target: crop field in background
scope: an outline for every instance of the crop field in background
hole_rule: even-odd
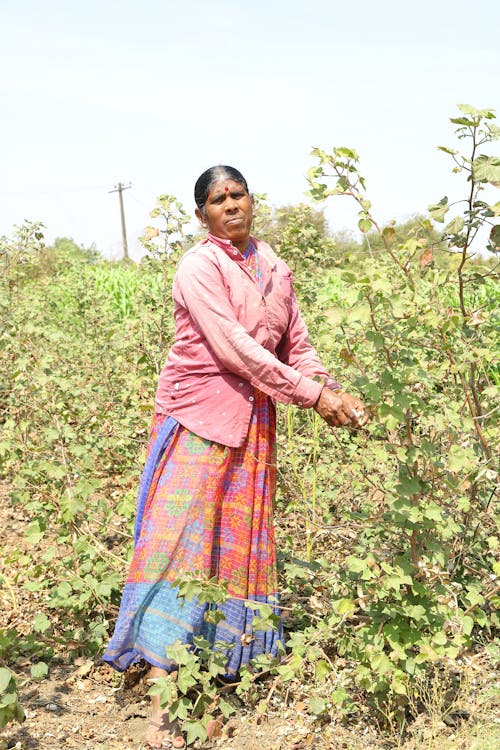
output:
[[[275,735],[273,747],[389,747],[492,747],[498,743],[496,670],[498,666],[499,587],[498,474],[500,355],[498,340],[500,295],[497,264],[499,203],[486,201],[487,189],[500,182],[500,160],[487,154],[498,134],[492,113],[464,106],[453,120],[462,151],[444,148],[464,174],[463,192],[448,217],[448,198],[429,206],[429,216],[381,227],[372,214],[356,152],[343,147],[328,153],[315,149],[309,180],[314,201],[348,196],[358,204],[363,242],[331,237],[321,212],[302,204],[272,211],[259,198],[255,234],[269,240],[293,270],[296,294],[321,358],[345,388],[363,395],[373,418],[367,428],[357,432],[327,429],[314,412],[279,406],[279,481],[276,515],[282,600],[289,650],[277,664],[263,659],[242,674],[232,697],[217,678],[222,669],[200,642],[194,653],[176,649],[179,671],[157,687],[174,716],[181,718],[190,744],[231,742],[225,727],[249,711],[261,721],[292,715],[304,730],[294,745]],[[140,264],[110,262],[66,239],[46,248],[40,226],[28,223],[1,241],[0,322],[0,451],[3,513],[9,532],[1,543],[0,592],[0,724],[26,747],[32,747],[21,723],[33,689],[42,688],[56,669],[91,662],[98,673],[100,656],[115,619],[131,549],[136,490],[143,462],[157,379],[173,336],[171,285],[178,257],[193,240],[183,235],[186,216],[174,197],[161,195],[143,239],[146,254]],[[183,596],[202,596],[215,604],[225,598],[225,587],[190,574],[179,583]],[[272,615],[263,606],[255,614],[256,628],[272,626]],[[475,252],[474,237],[487,227],[488,245]]]

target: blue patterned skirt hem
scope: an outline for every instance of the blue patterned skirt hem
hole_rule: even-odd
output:
[[[193,647],[195,636],[203,636],[213,647],[218,648],[217,644],[224,644],[219,648],[227,656],[226,677],[230,679],[236,676],[240,667],[263,654],[275,657],[284,652],[284,637],[281,619],[275,630],[258,631],[252,625],[254,618],[259,616],[258,608],[252,609],[245,601],[231,598],[216,607],[225,616],[218,624],[205,621],[205,615],[212,605],[198,603],[196,597],[191,600],[180,598],[176,587],[165,581],[161,581],[154,584],[140,583],[127,583],[123,595],[121,611],[116,630],[102,659],[120,672],[142,659],[152,665],[171,671],[176,665],[167,657],[166,648],[178,642]],[[276,616],[280,615],[276,596],[259,596],[251,600],[258,604],[269,604]],[[130,618],[125,617],[127,611],[135,614]]]

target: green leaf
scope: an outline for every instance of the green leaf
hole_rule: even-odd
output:
[[[439,631],[433,635],[432,640],[433,645],[442,646],[446,645],[448,643],[448,639],[446,635],[443,631]]]
[[[368,567],[366,560],[365,560],[351,556],[347,558],[347,566],[348,570],[354,573],[359,573],[363,571]]]
[[[13,674],[6,668],[0,667],[0,695],[6,692],[12,680],[12,685],[16,684],[15,683],[15,679]]]
[[[195,685],[197,680],[189,673],[188,668],[184,668],[179,671],[177,679],[177,685],[180,691],[185,694],[187,693],[189,689]]]
[[[444,231],[445,233],[450,235],[457,234],[462,230],[465,224],[464,219],[458,216],[453,219],[445,226]]]
[[[318,166],[313,166],[308,170],[307,175],[307,179],[310,181],[316,181],[318,177],[322,176],[323,175],[323,171],[322,167]]]
[[[444,218],[449,209],[447,196],[444,196],[438,204],[433,204],[428,206],[428,210],[431,216],[435,221],[440,223],[444,223]]]
[[[206,710],[213,702],[213,697],[207,693],[200,693],[192,709],[192,717],[194,718],[203,716]],[[184,699],[187,700],[185,696],[184,695]]]
[[[173,684],[170,678],[166,677],[161,679],[150,687],[146,695],[153,696],[160,696],[160,705],[163,706],[169,705],[172,700],[173,692]]]
[[[17,703],[18,698],[15,692],[9,692],[4,694],[1,698],[0,707],[0,717],[1,715],[1,709],[5,707],[10,707]]]
[[[465,635],[469,636],[471,635],[474,624],[474,619],[468,615],[467,615],[462,618],[462,631]]]
[[[421,621],[425,618],[427,613],[425,608],[421,605],[408,605],[406,609],[408,616],[417,622]]]
[[[351,614],[356,610],[356,606],[355,602],[351,599],[346,598],[342,598],[334,603],[334,609],[340,616]]]
[[[188,745],[192,744],[198,739],[203,743],[207,738],[207,734],[206,729],[202,721],[183,721],[183,729],[186,733],[186,740]]]
[[[453,156],[459,153],[457,150],[454,150],[447,147],[442,146],[438,146],[438,149],[448,154]]]
[[[45,613],[37,613],[34,618],[33,623],[33,631],[40,633],[44,633],[49,630],[51,626],[51,622]]]
[[[393,665],[388,657],[382,652],[378,652],[370,656],[370,662],[372,669],[380,675],[384,675],[392,670]]]
[[[327,711],[327,704],[325,700],[318,697],[314,696],[309,699],[309,708],[310,712],[317,716],[321,715]]]
[[[330,664],[324,659],[321,659],[316,662],[314,667],[315,673],[315,679],[320,683],[324,682],[327,677],[332,671]]]
[[[366,333],[366,338],[374,344],[375,348],[379,351],[384,348],[384,338],[382,334],[378,332],[368,330]]]
[[[381,421],[385,424],[389,430],[395,429],[398,425],[406,422],[406,417],[404,412],[397,406],[386,404],[381,404],[380,407],[379,413]]]
[[[18,703],[15,707],[15,715],[14,717],[17,722],[21,724],[25,721],[25,714],[24,710],[21,705]]]
[[[283,664],[277,668],[277,671],[283,681],[288,681],[294,679],[296,675],[296,672],[292,666],[288,664]]]
[[[337,706],[341,708],[348,698],[348,694],[344,688],[338,688],[334,690],[331,696],[332,702]]]
[[[386,226],[383,230],[382,234],[385,239],[390,243],[394,240],[396,236],[396,232],[394,227],[392,226]]]
[[[335,155],[340,158],[344,158],[355,161],[358,161],[359,159],[358,153],[353,149],[345,147],[338,147],[333,150]]]
[[[182,696],[171,704],[169,710],[169,715],[183,720],[187,719],[192,709],[192,701],[186,696]],[[162,700],[161,704],[162,706],[167,705],[171,702],[165,703]]]
[[[454,118],[450,118],[450,121],[454,124],[456,124],[468,127],[474,127],[476,123],[475,122],[474,120],[468,118],[462,117],[458,117]]]
[[[476,457],[472,448],[455,445],[452,445],[449,450],[448,457],[448,466],[451,472],[457,472],[463,469],[470,471],[477,461]]]
[[[39,543],[40,540],[44,537],[45,531],[40,520],[35,520],[30,523],[27,528],[25,534],[26,539],[29,543],[34,545]]]
[[[35,681],[39,681],[43,680],[47,676],[48,672],[48,666],[45,662],[41,661],[31,666],[31,675]]]
[[[423,513],[423,517],[433,521],[439,522],[443,520],[443,513],[441,508],[437,505],[431,501],[424,507]]]
[[[264,715],[267,711],[268,709],[268,705],[267,700],[263,699],[261,699],[255,708],[256,712],[260,715]]]
[[[425,643],[420,644],[420,651],[417,655],[415,659],[415,663],[420,664],[428,661],[433,662],[440,660],[440,655],[436,651],[430,644],[423,642]]]
[[[478,181],[491,183],[495,185],[500,185],[500,158],[491,156],[482,155],[475,159],[472,166],[474,179]]]
[[[390,687],[393,692],[397,695],[407,695],[407,687],[402,675],[396,674],[391,681]]]
[[[225,718],[227,718],[233,714],[236,710],[234,706],[227,701],[222,698],[219,698],[218,707]]]
[[[358,226],[361,232],[366,233],[371,229],[372,225],[372,223],[370,219],[366,218],[361,218],[358,222]]]
[[[493,119],[495,116],[493,111],[488,109],[478,109],[469,104],[465,103],[460,103],[456,106],[462,113],[470,115],[476,119]]]

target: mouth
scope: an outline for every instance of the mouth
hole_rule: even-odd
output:
[[[242,224],[244,220],[243,219],[242,217],[235,217],[226,221],[226,225],[237,225]]]

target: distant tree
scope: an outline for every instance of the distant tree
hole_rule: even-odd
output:
[[[66,257],[71,256],[82,260],[87,259],[90,263],[102,258],[94,243],[88,249],[82,245],[77,244],[72,238],[64,237],[57,237],[51,246],[47,246],[47,251],[52,254],[58,257]]]
[[[355,257],[365,253],[360,240],[356,237],[352,231],[348,230],[343,230],[332,233],[332,238],[335,244],[339,258],[342,261],[351,256]]]
[[[254,234],[269,243],[290,266],[295,275],[306,273],[314,276],[322,273],[333,265],[338,264],[338,256],[335,243],[330,234],[328,224],[323,212],[302,203],[280,207],[273,210],[265,203],[265,196],[258,196],[256,203],[256,219],[254,223]]]

